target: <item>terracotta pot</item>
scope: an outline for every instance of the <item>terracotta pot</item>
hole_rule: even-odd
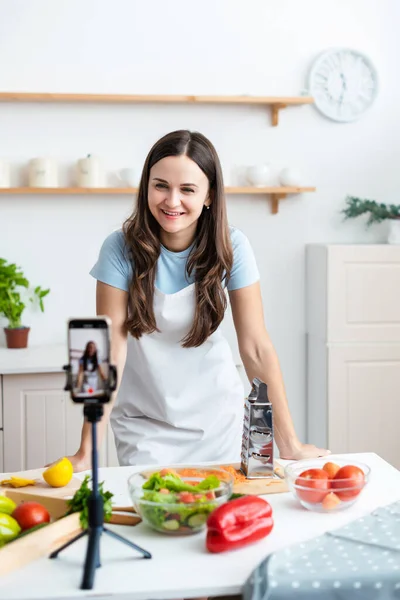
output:
[[[28,337],[30,329],[29,327],[23,327],[19,328],[14,328],[10,329],[8,328],[4,328],[7,343],[7,347],[10,349],[22,348],[26,348],[28,344]]]

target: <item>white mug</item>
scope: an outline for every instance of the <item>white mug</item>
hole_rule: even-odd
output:
[[[0,159],[0,188],[9,188],[10,186],[10,166],[7,160],[3,159]]]
[[[29,187],[58,187],[58,173],[57,164],[55,160],[51,158],[34,158],[29,163]]]
[[[77,181],[78,187],[95,188],[104,187],[104,175],[102,165],[100,159],[97,157],[89,154],[86,158],[80,159],[77,162]]]

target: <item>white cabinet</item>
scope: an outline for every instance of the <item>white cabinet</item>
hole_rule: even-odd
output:
[[[3,398],[2,387],[1,374],[0,377],[0,431],[2,430],[3,426]]]
[[[25,374],[3,375],[3,432],[4,462],[2,471],[11,472],[42,467],[60,457],[75,453],[79,446],[83,420],[83,406],[72,402],[68,393],[64,391],[65,373],[41,373],[39,374]],[[99,455],[99,466],[113,466],[117,463],[113,436],[109,428]]]
[[[363,246],[309,245],[306,253],[307,359],[308,439],[314,443],[328,447],[336,453],[373,451],[400,469],[400,437],[397,430],[400,419],[400,247],[385,245]]]
[[[3,451],[3,432],[4,431],[0,430],[0,473],[4,472],[4,468]]]

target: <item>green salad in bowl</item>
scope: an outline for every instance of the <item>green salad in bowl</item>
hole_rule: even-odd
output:
[[[157,531],[172,534],[190,534],[203,530],[210,513],[221,504],[227,501],[232,493],[234,478],[229,472],[221,468],[189,467],[166,467],[156,471],[135,473],[128,480],[128,488],[134,507],[145,523]]]

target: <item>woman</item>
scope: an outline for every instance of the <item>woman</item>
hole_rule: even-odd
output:
[[[324,455],[329,452],[300,442],[296,435],[288,407],[278,359],[264,324],[258,271],[250,245],[243,233],[228,226],[220,160],[213,146],[202,134],[185,131],[175,131],[163,137],[154,145],[145,161],[134,213],[124,224],[123,230],[112,233],[103,243],[98,260],[91,273],[97,280],[97,314],[110,316],[112,323],[112,358],[120,376],[120,385],[100,424],[100,440],[110,414],[120,465],[188,463],[203,461],[239,462],[243,413],[244,391],[228,344],[219,327],[226,309],[228,290],[240,353],[249,381],[257,377],[267,382],[274,411],[275,439],[282,458],[297,459]],[[90,466],[90,438],[88,425],[84,424],[80,449],[71,459],[77,472]]]
[[[107,380],[98,361],[98,357],[96,344],[92,341],[86,343],[85,351],[79,361],[79,367],[76,386],[78,393],[86,393],[91,390],[94,394],[98,389],[98,379],[100,375],[102,381]]]

